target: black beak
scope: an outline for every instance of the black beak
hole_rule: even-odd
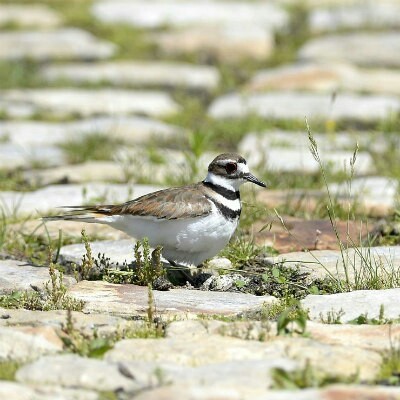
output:
[[[253,174],[249,173],[245,173],[243,176],[243,178],[257,185],[262,187],[266,187],[266,185],[265,183],[261,181],[256,177]]]

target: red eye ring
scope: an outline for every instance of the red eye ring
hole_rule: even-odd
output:
[[[226,164],[225,169],[228,174],[231,174],[237,171],[237,164],[232,162]]]

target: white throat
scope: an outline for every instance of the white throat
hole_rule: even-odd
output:
[[[208,182],[213,184],[216,185],[221,186],[229,190],[236,191],[238,191],[241,184],[245,182],[241,179],[229,179],[215,174],[209,171],[207,175],[203,182]]]

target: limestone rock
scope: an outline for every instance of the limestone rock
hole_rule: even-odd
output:
[[[12,260],[0,260],[0,269],[1,273],[0,278],[0,294],[10,293],[16,291],[32,290],[32,286],[43,288],[45,283],[50,281],[49,271],[47,267],[40,267],[28,264],[27,262]],[[67,285],[71,284],[72,282],[67,276],[64,283]]]
[[[120,372],[117,365],[101,360],[86,358],[71,354],[69,355],[63,355],[42,357],[33,363],[24,366],[17,371],[16,377],[17,381],[28,384],[41,385],[58,385],[64,387],[86,389],[100,391],[113,391],[122,390],[126,391],[135,390],[139,388],[133,379],[128,378]]]
[[[16,60],[26,58],[42,61],[57,59],[71,59],[92,60],[109,58],[116,53],[116,46],[108,42],[100,41],[89,33],[77,28],[64,28],[59,30],[39,31],[12,31],[0,32],[0,41],[2,44],[0,51],[0,59],[7,60]]]
[[[100,395],[94,391],[74,389],[65,389],[54,386],[46,386],[34,387],[15,382],[5,381],[0,381],[0,397],[9,400],[55,400],[53,399],[62,400],[100,400]]]
[[[393,2],[382,2],[370,3],[366,2],[352,5],[345,5],[334,7],[318,8],[312,11],[309,17],[309,26],[312,32],[333,31],[347,29],[374,28],[383,28],[388,29],[400,27],[400,5]]]
[[[300,64],[286,65],[271,69],[259,71],[253,77],[247,85],[247,89],[253,92],[259,92],[271,90],[283,90],[314,91],[331,93],[334,92],[353,92],[400,95],[400,73],[391,69],[374,69],[358,68],[349,64],[321,63],[298,63]]]
[[[343,256],[341,251],[329,250],[318,250],[306,252],[297,252],[282,254],[276,257],[270,257],[265,260],[275,263],[283,262],[283,266],[292,267],[299,264],[301,271],[310,273],[312,278],[324,279],[324,277],[331,276],[342,280],[347,278],[351,283],[356,279],[368,279],[369,273],[378,274],[384,279],[386,275],[398,265],[400,261],[400,246],[351,248],[343,250]],[[343,258],[345,263],[343,266]]]
[[[259,308],[265,303],[269,304],[277,300],[271,296],[256,296],[248,294],[224,292],[210,292],[182,289],[174,289],[167,291],[153,291],[155,307],[158,313],[169,315],[205,314],[213,314],[230,315]],[[147,287],[126,284],[120,285],[97,281],[82,281],[67,291],[71,297],[85,301],[84,312],[100,312],[126,316],[147,314],[148,305],[148,291]]]
[[[62,150],[54,146],[46,145],[39,147],[32,147],[25,145],[18,145],[11,143],[0,143],[0,169],[7,170],[19,168],[30,168],[35,165],[48,166],[56,166],[65,164],[67,160]]]
[[[24,331],[9,327],[0,327],[0,362],[11,361],[21,362],[37,358],[42,355],[62,352],[63,346],[61,340],[55,341],[53,336],[49,337],[47,332],[37,330],[22,332]]]
[[[313,60],[328,62],[349,62],[364,66],[395,67],[400,67],[400,33],[394,32],[349,33],[345,34],[329,35],[318,38],[312,39],[301,48],[298,55],[300,60],[315,61]]]
[[[36,112],[45,112],[55,116],[62,117],[74,115],[85,116],[90,116],[96,114],[124,115],[129,114],[142,114],[152,116],[164,116],[178,112],[178,106],[171,98],[168,94],[156,91],[149,91],[113,89],[101,89],[93,90],[69,88],[63,89],[37,89],[13,90],[0,92],[0,101],[6,102],[17,105],[22,103],[32,105]]]
[[[206,29],[195,27],[191,27],[169,32],[156,33],[149,35],[149,40],[155,43],[160,49],[164,53],[168,55],[193,54],[199,59],[206,61],[211,57],[226,62],[236,62],[247,58],[257,60],[264,60],[270,57],[274,49],[274,38],[272,33],[263,27],[255,26],[249,26],[235,25],[233,26],[213,26]]]
[[[0,141],[31,149],[36,146],[43,147],[63,143],[70,140],[78,140],[87,135],[94,134],[104,135],[117,140],[121,140],[129,144],[142,144],[152,140],[166,140],[176,136],[180,136],[184,133],[180,128],[154,119],[138,116],[121,116],[116,115],[112,116],[95,117],[61,123],[36,121],[0,121]]]
[[[37,216],[37,213],[43,213],[56,212],[56,208],[68,205],[74,206],[96,202],[103,202],[108,204],[117,203],[121,203],[162,188],[149,185],[133,185],[119,184],[90,183],[86,184],[53,185],[31,192],[0,192],[0,200],[6,216],[11,215],[18,215],[18,216],[30,214]]]
[[[346,322],[350,321],[362,315],[372,318],[379,319],[381,305],[384,309],[384,317],[390,319],[398,319],[400,315],[400,307],[396,299],[399,297],[400,289],[375,290],[362,290],[346,293],[340,293],[329,295],[309,295],[301,302],[303,307],[310,310],[310,318],[313,320],[318,320],[322,317],[326,320],[329,314],[333,316],[341,315],[341,321]]]
[[[288,15],[283,9],[273,4],[262,2],[227,1],[222,3],[218,1],[209,1],[203,2],[174,0],[167,3],[161,0],[149,2],[144,0],[132,2],[125,0],[120,1],[102,0],[95,3],[92,9],[94,16],[104,22],[111,23],[125,23],[144,28],[155,28],[167,25],[172,27],[191,26],[198,26],[208,27],[217,25],[243,25],[252,26],[256,25],[276,29],[284,28],[288,22]]]
[[[241,118],[254,114],[264,118],[285,119],[304,119],[305,115],[309,119],[346,119],[364,122],[370,122],[387,118],[394,112],[400,109],[400,102],[396,97],[388,96],[357,95],[346,93],[339,94],[333,103],[331,96],[321,94],[303,93],[294,93],[286,91],[280,92],[271,92],[259,94],[240,94],[236,93],[225,95],[214,100],[208,111],[210,116],[217,119],[232,118]]]
[[[98,63],[94,65],[82,63],[49,66],[42,69],[42,74],[44,78],[50,81],[66,79],[79,83],[84,82],[96,83],[107,82],[115,85],[150,86],[174,87],[201,90],[213,90],[218,86],[219,78],[219,74],[216,67],[167,62],[132,62],[120,61],[118,62]]]
[[[47,6],[40,4],[24,5],[2,4],[0,7],[0,26],[11,24],[15,24],[20,27],[52,28],[60,25],[61,21],[59,15]]]
[[[31,170],[23,172],[24,178],[33,185],[42,186],[51,184],[64,183],[108,182],[106,181],[117,182],[126,182],[126,176],[121,165],[111,161],[88,161],[81,164],[68,165],[47,169]]]
[[[257,166],[267,170],[277,171],[313,173],[318,172],[320,168],[310,151],[308,138],[306,133],[296,132],[289,133],[273,132],[266,132],[263,134],[247,134],[239,144],[238,148],[241,153],[250,160],[251,165]],[[335,143],[335,137],[330,138],[325,136],[323,139],[321,134],[315,138],[319,147],[319,152],[324,164],[329,166],[333,171],[340,172],[344,171],[344,164],[350,170],[349,162],[352,158],[357,142],[356,135],[354,135],[352,150],[340,150]],[[374,171],[374,167],[372,158],[368,152],[358,152],[355,167],[355,173],[362,175],[370,173]],[[337,137],[340,145],[340,133]],[[350,139],[350,137],[344,139]]]

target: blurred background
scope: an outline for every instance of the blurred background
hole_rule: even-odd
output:
[[[352,175],[352,212],[397,222],[399,164],[400,54],[400,0],[335,0],[201,0],[62,0],[12,1],[0,0],[0,185],[2,204],[7,216],[21,212],[44,212],[58,205],[98,201],[122,201],[156,188],[182,184],[203,179],[209,161],[219,152],[236,151],[243,154],[256,174],[270,185],[268,191],[246,193],[245,200],[252,206],[250,215],[243,223],[249,226],[273,207],[288,216],[308,219],[327,217],[326,208],[320,200],[324,192],[323,173],[310,151],[307,124],[318,145],[318,149],[332,193],[338,201],[338,217],[344,192],[349,199],[347,180]]]

